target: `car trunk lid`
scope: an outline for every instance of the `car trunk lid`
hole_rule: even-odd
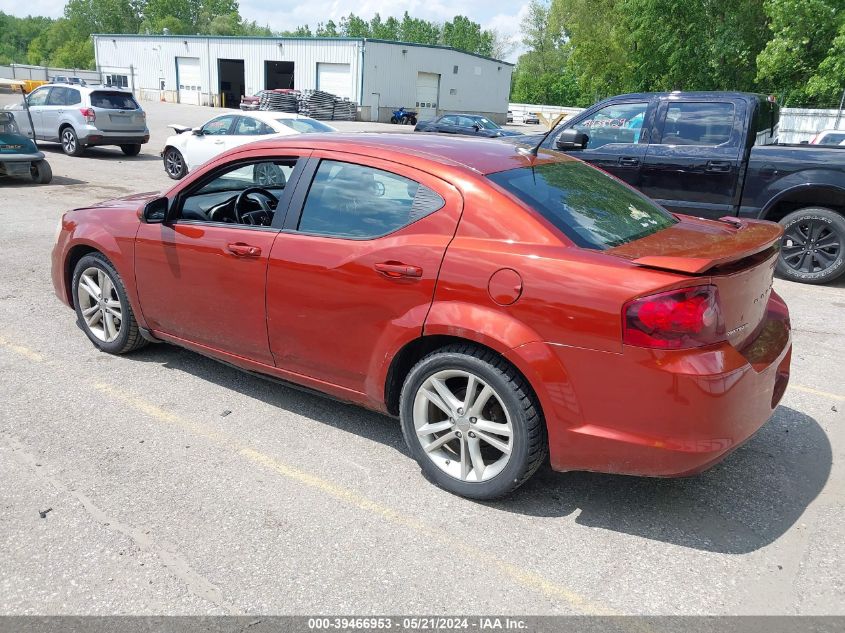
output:
[[[119,91],[95,91],[90,94],[91,105],[96,115],[96,126],[105,132],[143,132],[145,128],[145,116],[141,108],[130,94]]]
[[[664,230],[608,250],[607,253],[627,259],[640,266],[665,270],[696,278],[708,279],[717,288],[728,341],[740,349],[755,337],[763,321],[772,287],[773,275],[783,231],[779,225],[768,222],[730,218],[724,218],[719,221],[682,217],[679,222]]]

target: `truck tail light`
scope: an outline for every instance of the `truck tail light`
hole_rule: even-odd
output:
[[[660,293],[628,301],[623,308],[623,343],[633,346],[660,349],[683,349],[705,346],[725,340],[725,330],[717,288],[711,284]]]
[[[96,114],[93,108],[81,108],[80,111],[85,118],[88,123],[94,123],[96,120]]]

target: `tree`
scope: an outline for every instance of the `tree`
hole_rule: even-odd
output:
[[[346,17],[340,19],[340,32],[344,37],[365,38],[371,37],[369,22],[351,13]]]
[[[493,35],[491,31],[482,31],[480,24],[474,22],[465,16],[457,15],[450,21],[445,22],[442,32],[442,43],[455,49],[487,56],[492,56],[493,48]]]
[[[339,37],[340,35],[335,24],[333,20],[329,19],[325,24],[318,23],[315,35],[318,37]]]
[[[408,42],[432,45],[437,45],[441,39],[441,28],[437,24],[423,19],[412,18],[406,10],[399,26],[399,40]]]

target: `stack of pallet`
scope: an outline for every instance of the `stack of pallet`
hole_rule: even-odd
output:
[[[290,90],[265,90],[260,93],[259,98],[259,109],[294,113],[298,113],[299,92]]]
[[[354,121],[357,117],[357,103],[346,99],[336,99],[334,105],[332,120]]]
[[[333,94],[317,90],[306,90],[301,94],[299,102],[299,112],[304,115],[315,119],[328,120],[333,120],[334,105],[336,98]]]

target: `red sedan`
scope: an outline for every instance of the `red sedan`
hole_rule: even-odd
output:
[[[136,350],[149,341],[168,341],[237,366],[399,417],[410,451],[430,478],[448,491],[482,500],[506,494],[527,480],[549,454],[553,468],[667,477],[696,473],[717,462],[750,437],[769,418],[787,387],[792,338],[787,307],[771,287],[781,230],[776,224],[733,218],[715,221],[672,215],[632,189],[583,162],[543,152],[537,157],[495,140],[403,135],[333,135],[270,140],[235,149],[206,164],[165,194],[142,194],[67,212],[53,254],[53,280],[58,296],[72,308],[95,346],[116,355]]]

